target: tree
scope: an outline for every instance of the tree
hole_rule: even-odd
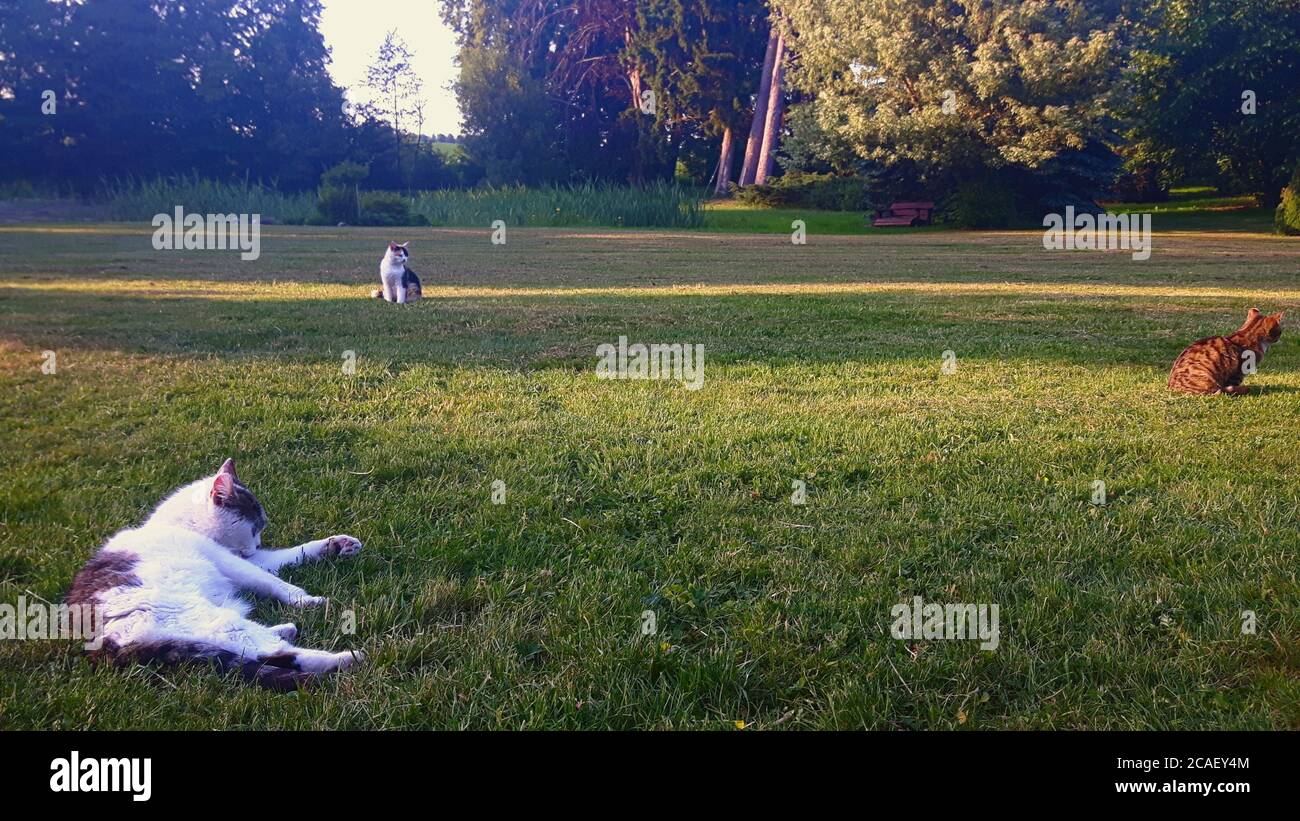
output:
[[[778,30],[773,26],[769,32],[766,51],[763,63],[761,77],[755,98],[740,180],[741,186],[754,184],[755,180],[772,91],[772,79],[780,39]]]
[[[422,83],[411,64],[412,56],[405,42],[396,31],[389,31],[367,70],[366,85],[375,96],[376,103],[372,103],[400,138],[402,113],[414,107],[418,109]],[[416,134],[420,133],[417,125]]]
[[[4,0],[0,15],[0,174],[10,178],[35,174],[87,190],[102,177],[149,176],[195,172],[212,178],[260,178],[292,189],[314,186],[321,170],[342,158],[347,142],[341,94],[327,75],[328,53],[318,29],[320,0],[202,0],[182,4],[125,0],[117,3],[32,0]],[[54,93],[58,113],[43,114],[39,100],[46,90]]]
[[[735,133],[746,124],[767,37],[767,6],[762,0],[640,0],[630,56],[643,83],[656,93],[655,131],[666,134],[679,155],[697,145],[718,151],[714,177],[716,193],[727,193],[735,157]]]
[[[228,172],[235,177],[241,174],[269,181],[276,180],[289,187],[309,187],[323,170],[342,158],[347,151],[348,125],[342,117],[343,96],[328,73],[330,55],[319,30],[320,0],[258,0],[253,5],[246,2],[238,4],[256,16],[257,25],[244,24],[244,33],[232,44],[239,50],[241,73],[235,84],[237,98],[252,101],[242,114],[245,124],[242,152]],[[206,130],[211,126],[199,123],[196,128]],[[203,93],[212,95],[210,84]]]
[[[625,56],[634,24],[633,5],[625,0],[443,0],[443,15],[458,37],[461,71],[456,90],[465,124],[465,145],[470,155],[485,167],[489,181],[537,183],[588,180],[636,179],[671,170],[671,160],[650,168],[641,132],[633,104],[638,76]]]
[[[389,31],[367,71],[366,85],[375,96],[376,103],[372,104],[391,127],[396,148],[399,170],[409,190],[412,172],[403,163],[402,113],[408,110],[414,112],[414,129],[411,153],[410,168],[414,166],[416,153],[419,147],[423,122],[422,83],[411,64],[411,54],[405,42],[396,31]]]
[[[760,185],[764,184],[774,165],[785,101],[784,72],[786,49],[786,39],[784,33],[777,30],[777,39],[769,83],[769,91],[763,124],[761,145],[756,159],[753,182]]]
[[[461,71],[455,87],[464,123],[464,142],[472,158],[484,167],[486,181],[493,185],[520,183],[532,185],[563,180],[567,175],[562,149],[560,111],[546,95],[544,84],[506,49],[489,46],[462,47],[459,58]]]
[[[798,59],[789,73],[794,86],[811,98],[799,105],[807,110],[794,119],[812,126],[800,137],[804,152],[818,139],[826,156],[841,155],[846,148],[862,162],[893,166],[911,162],[924,176],[954,181],[1002,170],[1036,171],[1069,153],[1100,151],[1109,137],[1107,126],[1111,90],[1118,78],[1122,57],[1118,3],[1095,0],[1044,0],[1032,3],[997,0],[897,0],[870,4],[849,0],[773,0],[783,19],[789,22]]]
[[[1142,21],[1127,87],[1132,91],[1126,109],[1132,164],[1158,166],[1173,178],[1217,179],[1224,188],[1256,194],[1264,205],[1276,204],[1281,189],[1300,160],[1300,3],[1292,0],[1152,0]]]

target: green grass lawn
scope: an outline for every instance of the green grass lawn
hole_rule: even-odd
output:
[[[715,200],[706,204],[704,211],[705,230],[714,232],[791,234],[793,220],[804,220],[807,232],[818,235],[850,235],[871,233],[866,212],[829,211],[803,208],[770,208],[748,204],[734,200]],[[919,227],[905,230],[911,232],[938,230],[930,227]]]
[[[1168,201],[1152,203],[1104,203],[1107,210],[1117,213],[1151,212],[1153,230],[1273,233],[1274,208],[1257,207],[1253,197],[1242,195],[1233,196],[1221,195],[1212,187],[1199,186],[1172,189]]]
[[[283,696],[204,671],[96,668],[70,643],[0,641],[0,728],[1300,728],[1300,440],[1300,335],[1289,331],[1264,361],[1247,398],[1179,398],[1163,389],[1169,363],[1190,339],[1233,330],[1251,305],[1300,317],[1300,241],[1252,233],[1157,233],[1149,262],[1118,252],[1044,252],[1040,232],[904,232],[832,237],[809,221],[810,241],[726,233],[511,229],[506,246],[492,246],[488,230],[404,229],[429,299],[400,307],[366,299],[387,234],[382,229],[264,228],[261,260],[241,263],[236,252],[154,252],[146,224],[0,227],[0,602],[62,597],[76,569],[111,532],[139,521],[164,494],[232,457],[270,512],[269,545],[349,532],[367,544],[359,559],[289,570],[289,579],[332,600],[329,610],[300,612],[262,601],[256,618],[298,622],[303,646],[367,650],[368,662],[316,689]],[[707,358],[701,391],[669,381],[597,381],[595,347],[623,335],[633,342],[702,342]],[[993,653],[967,641],[900,641],[889,636],[890,608],[919,594],[932,603],[998,603],[1001,637]],[[791,504],[792,481],[807,482],[807,505]],[[42,351],[57,352],[58,373],[41,374]],[[642,611],[655,611],[658,634],[642,636]],[[1091,505],[1093,481],[1106,482],[1108,504]],[[1244,610],[1257,613],[1258,632],[1242,634]],[[506,484],[505,505],[491,504],[493,481]],[[355,636],[340,631],[349,608],[359,620]],[[956,353],[955,373],[941,372],[944,350]],[[356,374],[343,372],[345,351],[356,352]]]
[[[430,144],[433,150],[443,155],[444,159],[450,159],[464,153],[463,147],[459,143],[447,142],[432,142]]]
[[[1168,201],[1156,203],[1104,203],[1107,210],[1114,213],[1151,213],[1153,230],[1162,232],[1273,233],[1274,209],[1256,207],[1250,196],[1221,196],[1211,187],[1189,187],[1171,190]],[[947,230],[944,226],[895,227],[880,229],[870,227],[867,213],[793,208],[769,208],[733,200],[708,201],[704,210],[704,228],[709,231],[724,232],[790,234],[792,221],[803,220],[808,232],[820,235],[852,235],[924,233]]]

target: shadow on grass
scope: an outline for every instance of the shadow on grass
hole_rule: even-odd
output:
[[[928,360],[951,348],[961,357],[1046,364],[1165,367],[1191,339],[1230,329],[1249,301],[1235,296],[1197,296],[1171,310],[1168,298],[1154,305],[1117,296],[1072,296],[1035,304],[1032,316],[1016,309],[1006,294],[885,292],[697,296],[679,293],[646,299],[633,291],[582,298],[532,297],[429,299],[403,308],[365,298],[255,300],[112,294],[51,297],[47,290],[0,286],[0,339],[20,349],[271,360],[288,357],[311,362],[333,361],[350,349],[373,360],[516,369],[585,368],[596,359],[596,346],[626,336],[630,343],[704,343],[710,363],[779,365]]]

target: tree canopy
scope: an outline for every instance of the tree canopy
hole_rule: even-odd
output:
[[[100,179],[190,174],[217,179],[254,179],[292,189],[314,188],[323,170],[347,158],[370,164],[374,182],[396,188],[419,169],[425,185],[452,182],[431,149],[403,170],[392,120],[386,124],[376,111],[355,121],[344,113],[344,96],[328,75],[329,53],[319,29],[320,0],[196,0],[184,3],[161,0],[0,0],[0,178],[43,179],[81,190],[94,186]]]
[[[5,0],[0,18],[0,115],[5,119],[0,138],[0,167],[10,174],[37,165],[53,169],[58,177],[81,182],[103,175],[145,175],[193,171],[213,177],[250,176],[297,186],[314,185],[322,166],[346,152],[347,140],[342,114],[343,97],[326,74],[328,54],[318,29],[320,0],[211,0],[186,4],[132,0],[111,3],[34,0]],[[42,112],[41,96],[51,90],[58,109],[53,115]]]
[[[1035,169],[1069,151],[1081,151],[1106,137],[1109,99],[1122,67],[1119,21],[1109,4],[1062,0],[1022,3],[1015,0],[944,0],[932,3],[893,1],[865,3],[848,0],[776,0],[791,23],[798,60],[792,74],[795,86],[810,95],[800,114],[819,144],[806,149],[825,156],[875,161],[888,165],[908,161],[929,173],[960,174],[965,171],[1007,167]]]
[[[1300,161],[1300,3],[1295,0],[1152,0],[1139,31],[1128,84],[1130,95],[1124,108],[1134,162],[1159,166],[1169,179],[1217,180],[1227,188],[1259,194],[1264,201],[1272,203]]]
[[[747,186],[782,170],[889,178],[920,192],[998,184],[1029,195],[1035,204],[1089,201],[1113,184],[1121,158],[1145,179],[1210,181],[1272,200],[1300,162],[1300,3],[1295,0],[612,0],[440,0],[428,13],[440,13],[457,35],[457,95],[465,129],[456,152],[440,152],[423,136],[410,51],[394,34],[379,44],[369,78],[378,102],[359,111],[349,108],[327,72],[330,56],[319,29],[322,0],[0,0],[0,179],[42,179],[84,190],[103,178],[189,174],[221,179],[251,178],[293,189],[314,188],[324,170],[346,160],[366,166],[368,186],[405,190],[476,183],[537,185],[585,181],[639,182],[673,177],[728,193],[732,178]]]

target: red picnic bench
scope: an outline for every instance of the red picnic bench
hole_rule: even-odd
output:
[[[871,219],[871,227],[912,226],[920,224],[929,224],[935,206],[933,202],[914,201],[916,202],[894,202],[886,209],[877,209],[875,217]]]

